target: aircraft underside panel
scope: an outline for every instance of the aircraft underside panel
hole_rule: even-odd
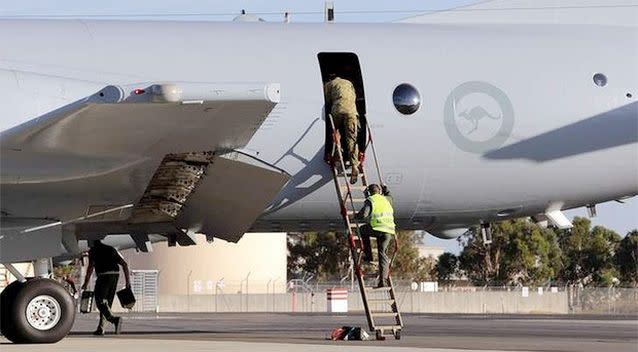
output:
[[[74,225],[76,236],[81,239],[98,238],[107,234],[128,234],[135,239],[137,235],[141,238],[153,234],[161,234],[183,246],[194,244],[191,235],[201,234],[234,242],[238,241],[286,183],[290,177],[286,172],[245,154],[238,152],[231,152],[212,156],[201,176],[182,200],[161,192],[156,176],[149,186],[142,200],[134,206],[130,216],[125,221],[84,221]],[[164,172],[161,165],[158,172]]]
[[[57,256],[63,253],[64,249],[62,245],[62,235],[61,228],[58,226],[35,231],[25,232],[25,228],[15,228],[3,229],[0,238],[0,263],[11,263],[40,258],[44,258]]]

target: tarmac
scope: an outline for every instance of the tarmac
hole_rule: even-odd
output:
[[[95,337],[91,335],[97,323],[97,314],[78,315],[71,335],[57,344],[47,345],[13,345],[1,339],[0,351],[5,352],[49,351],[53,352],[94,351],[130,351],[181,352],[218,350],[223,351],[341,351],[395,351],[399,352],[418,351],[442,352],[447,351],[602,351],[607,352],[638,351],[638,316],[491,315],[427,314],[403,314],[405,326],[400,340],[389,338],[384,341],[332,341],[327,339],[332,328],[343,326],[365,326],[365,317],[361,314],[337,315],[313,313],[166,313],[162,314],[125,314],[124,334],[112,335],[112,328],[105,337]]]

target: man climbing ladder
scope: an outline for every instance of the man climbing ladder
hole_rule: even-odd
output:
[[[325,83],[324,88],[326,107],[329,110],[333,120],[333,129],[341,134],[345,135],[345,139],[347,148],[347,152],[351,167],[351,177],[350,182],[355,185],[359,172],[359,166],[357,138],[359,127],[359,118],[356,105],[356,92],[351,81],[337,76],[336,73],[329,73],[329,81]],[[346,72],[350,71],[346,68]]]
[[[365,222],[365,224],[359,228],[363,244],[364,254],[363,261],[370,263],[372,260],[372,250],[370,238],[373,237],[377,239],[378,254],[379,260],[379,281],[377,287],[385,287],[390,285],[388,280],[390,260],[387,253],[390,242],[395,232],[394,213],[390,193],[386,186],[383,186],[383,194],[381,194],[382,188],[378,184],[373,184],[367,187],[368,196],[363,207],[357,215],[356,218]]]

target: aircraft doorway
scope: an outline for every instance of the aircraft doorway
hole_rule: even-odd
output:
[[[358,147],[360,152],[364,152],[366,148],[367,137],[366,118],[366,108],[363,81],[358,57],[355,53],[341,52],[324,52],[317,54],[321,72],[323,87],[330,80],[333,75],[349,80],[353,84],[356,95],[356,106],[359,122],[359,126],[357,138]],[[326,102],[325,109],[325,150],[326,158],[332,154],[332,140],[331,142],[332,130],[328,116],[331,107]],[[342,141],[342,145],[345,146],[345,134],[341,132]]]

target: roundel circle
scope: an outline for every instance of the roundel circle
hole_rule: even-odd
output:
[[[472,153],[483,153],[502,146],[510,136],[514,127],[515,117],[513,106],[507,95],[499,88],[489,83],[480,81],[470,81],[457,86],[447,97],[444,107],[444,123],[446,132],[453,143],[461,150]]]

